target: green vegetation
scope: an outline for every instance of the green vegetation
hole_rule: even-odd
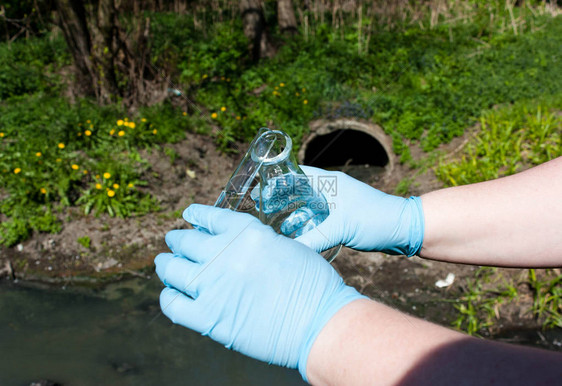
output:
[[[415,179],[406,177],[407,178],[402,179],[397,185],[394,192],[397,195],[406,196],[409,192],[410,188],[414,182],[414,180]]]
[[[530,287],[534,294],[532,312],[538,318],[544,318],[544,327],[562,327],[562,275],[557,275],[550,272],[546,279],[538,279],[537,274],[535,269],[530,269],[528,281]]]
[[[481,267],[472,278],[467,280],[466,287],[460,297],[453,301],[458,313],[453,326],[472,335],[479,335],[486,331],[490,331],[496,328],[496,322],[501,316],[501,306],[510,302],[518,301],[522,288],[528,288],[531,292],[533,299],[532,305],[522,312],[533,316],[546,328],[562,327],[562,275],[556,273],[551,270],[541,270],[540,275],[533,269],[528,270],[528,277],[524,279],[517,279],[506,277],[495,268]]]
[[[480,119],[479,129],[454,159],[442,158],[436,170],[436,174],[444,183],[452,186],[484,181],[512,174],[562,155],[562,93],[554,97],[540,98],[535,101],[520,102],[485,112]],[[517,297],[519,286],[523,285],[531,291],[533,298],[533,303],[527,311],[541,321],[544,327],[562,327],[562,275],[552,270],[541,270],[539,276],[534,269],[528,270],[527,279],[516,282],[512,279],[505,278],[495,270],[487,268],[479,271],[472,280],[468,280],[467,291],[455,302],[459,315],[453,325],[473,335],[494,327],[494,321],[500,316],[499,305]]]
[[[543,163],[562,155],[562,100],[561,93],[557,96],[541,100],[520,102],[497,110],[486,111],[480,119],[480,128],[473,140],[467,144],[461,157],[457,160],[442,160],[436,171],[439,178],[449,185],[460,185],[489,180],[503,176],[513,174],[526,168]]]
[[[400,33],[393,31],[381,31],[371,40],[368,52],[358,52],[354,29],[342,40],[336,32],[321,28],[312,40],[298,37],[286,43],[273,59],[258,66],[249,66],[243,62],[241,26],[229,26],[231,33],[226,34],[221,27],[209,42],[194,42],[185,59],[179,58],[180,63],[189,63],[189,70],[181,73],[180,80],[192,90],[192,97],[205,106],[212,119],[222,130],[218,140],[224,149],[232,139],[250,139],[257,128],[264,125],[280,127],[299,140],[311,119],[328,115],[353,115],[372,119],[382,124],[386,131],[395,138],[395,150],[399,153],[406,151],[401,143],[403,138],[421,140],[424,149],[431,150],[441,143],[463,133],[465,128],[475,123],[481,112],[497,104],[559,93],[562,89],[562,57],[558,54],[562,41],[562,25],[559,19],[537,19],[542,29],[515,36],[508,33],[499,34],[482,25],[444,25],[429,31],[411,27]],[[357,108],[347,112],[337,108],[345,103],[351,103]],[[220,51],[225,60],[222,66],[212,59]],[[191,52],[198,51],[195,61],[186,61]],[[166,31],[171,31],[177,24],[170,24]]]
[[[13,96],[0,104],[0,125],[3,129],[0,133],[0,184],[9,196],[1,202],[1,211],[11,219],[0,224],[0,243],[12,245],[27,237],[31,230],[56,232],[60,227],[53,212],[70,205],[82,205],[85,212],[106,213],[123,217],[133,214],[143,214],[158,207],[154,199],[137,189],[145,183],[139,177],[147,166],[138,153],[139,149],[161,143],[165,137],[171,141],[181,138],[180,134],[186,125],[181,114],[170,117],[171,107],[166,105],[141,110],[135,120],[130,120],[114,106],[100,107],[87,100],[81,100],[71,106],[62,98],[38,92],[30,95]]]
[[[91,241],[90,237],[86,235],[86,236],[79,237],[77,240],[77,242],[85,248],[88,249],[90,248]]]
[[[472,335],[478,334],[488,328],[494,326],[494,320],[499,318],[499,306],[503,303],[516,299],[518,295],[517,286],[504,278],[495,268],[485,267],[481,267],[475,274],[473,278],[468,280],[462,295],[455,302],[455,307],[459,313],[457,319],[453,322],[453,326]]]

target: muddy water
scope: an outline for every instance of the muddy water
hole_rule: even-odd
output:
[[[157,278],[149,280],[135,280],[112,285],[101,291],[66,289],[47,290],[24,288],[4,283],[0,287],[0,385],[27,385],[34,381],[45,379],[65,385],[91,385],[108,384],[131,385],[207,385],[211,384],[232,385],[304,385],[297,371],[267,365],[226,349],[207,338],[172,323],[159,312],[158,297],[161,287]]]

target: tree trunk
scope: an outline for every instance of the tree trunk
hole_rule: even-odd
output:
[[[298,33],[297,24],[292,1],[290,0],[277,0],[278,10],[278,23],[280,30],[280,32],[284,34],[293,35]]]
[[[63,0],[55,0],[58,18],[57,22],[63,33],[69,49],[72,54],[77,72],[76,79],[77,84],[84,94],[94,94],[96,90],[93,82],[96,77],[93,64],[90,55],[92,45],[86,19],[86,11],[81,1]]]
[[[273,56],[273,47],[270,42],[266,30],[266,25],[262,5],[260,0],[240,0],[240,10],[243,22],[245,36],[249,39],[249,50],[251,58],[255,63],[264,57],[269,57]]]
[[[148,40],[150,20],[142,16],[143,9],[136,1],[133,5],[137,15],[132,20],[133,33],[127,33],[119,21],[119,11],[115,0],[55,0],[58,18],[58,22],[73,57],[78,76],[79,94],[95,96],[99,103],[110,103],[121,99],[126,106],[133,109],[140,105],[149,103],[159,98],[158,89],[154,86],[157,76],[156,72],[150,65],[149,58]],[[149,88],[153,92],[146,92]]]
[[[100,0],[98,7],[97,18],[97,25],[99,29],[98,43],[96,47],[102,48],[101,53],[96,49],[96,53],[101,55],[97,57],[102,70],[99,76],[101,82],[100,89],[102,101],[112,101],[119,93],[116,78],[116,72],[114,63],[116,54],[114,48],[114,41],[117,37],[117,18],[114,0]]]

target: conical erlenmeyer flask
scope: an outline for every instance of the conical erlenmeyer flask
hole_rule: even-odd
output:
[[[214,206],[250,213],[258,218],[265,224],[272,226],[275,231],[288,237],[295,238],[314,228],[329,216],[329,206],[322,193],[314,191],[308,178],[299,167],[292,153],[292,140],[287,134],[281,131],[262,128],[252,142],[248,151],[228,182]],[[321,253],[330,263],[335,258],[342,246],[337,246]]]

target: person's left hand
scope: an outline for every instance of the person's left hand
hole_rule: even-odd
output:
[[[308,355],[319,332],[336,312],[350,302],[363,297],[353,288],[345,285],[342,279],[324,258],[303,244],[278,234],[251,215],[234,212],[230,210],[194,204],[184,211],[185,220],[209,233],[198,230],[175,230],[166,234],[166,242],[173,253],[162,253],[155,258],[157,274],[167,287],[161,293],[160,302],[163,313],[174,322],[209,336],[227,347],[266,362],[298,369],[305,380]]]

